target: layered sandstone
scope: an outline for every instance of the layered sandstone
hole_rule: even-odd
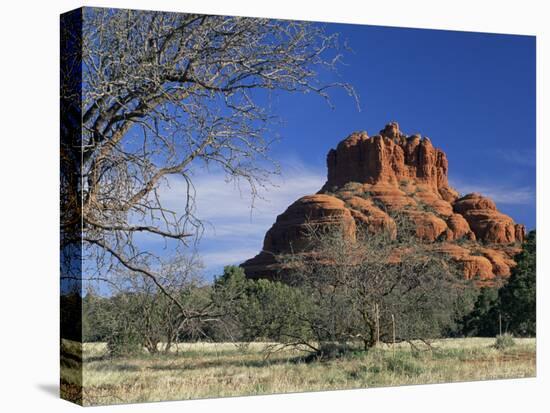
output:
[[[525,231],[524,225],[519,224],[515,224],[513,220],[508,216],[497,211],[495,203],[490,199],[482,196],[476,193],[472,193],[457,200],[453,203],[453,210],[464,217],[478,238],[487,242],[502,244],[515,242],[517,240],[522,242]]]
[[[397,123],[390,123],[377,135],[370,138],[366,132],[353,133],[347,138],[339,143],[336,149],[331,149],[327,156],[328,178],[323,190],[330,190],[334,188],[339,188],[349,182],[358,182],[370,184],[377,184],[384,183],[394,186],[401,181],[413,181],[427,186],[441,198],[451,202],[457,197],[457,193],[448,185],[448,163],[445,153],[438,149],[434,148],[429,138],[422,138],[417,134],[408,137],[401,133]]]
[[[354,238],[359,230],[396,232],[396,224],[392,217],[396,213],[408,216],[414,223],[419,241],[433,244],[433,248],[450,256],[460,265],[466,278],[474,278],[482,281],[508,276],[514,263],[512,258],[525,235],[525,227],[514,222],[512,218],[498,211],[492,200],[475,193],[461,197],[448,183],[448,161],[444,152],[434,147],[429,139],[416,134],[408,137],[400,131],[397,123],[391,122],[376,136],[370,137],[364,132],[353,133],[328,152],[327,159],[328,174],[326,183],[317,194],[305,196],[299,199],[280,215],[265,237],[263,249],[258,255],[242,264],[249,278],[272,277],[281,269],[275,261],[276,254],[302,251],[307,248],[305,235],[309,225],[342,225],[347,236]]]

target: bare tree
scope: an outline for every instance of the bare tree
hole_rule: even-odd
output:
[[[269,132],[271,123],[276,119],[267,109],[266,100],[271,92],[312,92],[328,100],[330,88],[340,87],[355,98],[354,90],[344,82],[326,83],[319,79],[325,71],[334,71],[341,57],[337,35],[327,34],[321,25],[304,22],[252,18],[92,8],[84,8],[81,55],[74,53],[74,62],[66,61],[64,67],[81,67],[83,83],[81,97],[82,119],[78,145],[62,145],[62,159],[82,159],[79,166],[80,184],[67,185],[76,192],[64,199],[77,201],[79,214],[62,217],[62,229],[73,228],[78,218],[82,219],[82,236],[87,261],[95,260],[89,271],[122,266],[134,274],[145,276],[176,305],[185,317],[192,316],[178,298],[172,295],[155,269],[159,266],[159,257],[140,248],[139,234],[154,235],[182,249],[201,233],[202,223],[194,205],[193,173],[201,166],[223,169],[228,180],[245,181],[253,195],[257,195],[258,188],[269,183],[270,174],[277,173],[277,167],[268,156],[273,138]],[[181,201],[183,213],[167,208],[159,191],[173,176],[178,176],[187,184],[186,196]],[[69,38],[75,33],[62,33]],[[69,236],[61,239],[71,243]]]
[[[422,242],[415,235],[415,227],[404,217],[394,216],[398,228],[397,234],[385,231],[373,233],[364,228],[359,228],[356,237],[351,237],[338,227],[306,225],[304,236],[309,246],[305,251],[280,255],[278,259],[285,269],[287,280],[305,292],[315,304],[315,311],[309,312],[307,320],[318,343],[338,343],[361,342],[366,350],[379,341],[394,341],[394,319],[397,324],[397,340],[429,339],[440,336],[455,320],[455,305],[465,288],[464,281],[453,263],[446,256],[434,252],[430,245]]]

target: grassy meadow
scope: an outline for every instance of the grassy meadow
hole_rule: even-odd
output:
[[[533,377],[536,373],[536,339],[515,339],[515,345],[502,349],[495,348],[495,338],[467,338],[463,339],[445,339],[432,342],[431,348],[419,342],[413,349],[407,342],[392,346],[382,345],[367,352],[355,352],[338,359],[306,362],[304,353],[296,349],[277,352],[266,359],[264,351],[267,343],[252,343],[245,345],[226,343],[181,343],[170,354],[147,355],[113,358],[107,357],[105,343],[85,343],[80,356],[80,344],[64,340],[61,381],[61,392],[72,400],[85,405],[143,402],[310,391],[316,391],[497,379]],[[77,369],[80,358],[83,362],[82,377]],[[84,390],[80,396],[80,384]]]

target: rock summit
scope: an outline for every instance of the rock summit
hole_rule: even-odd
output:
[[[262,252],[241,264],[249,278],[273,278],[282,270],[274,255],[291,251],[299,252],[305,248],[304,227],[309,224],[341,225],[347,235],[353,237],[357,231],[366,229],[370,231],[397,230],[392,214],[399,213],[408,216],[414,224],[419,241],[431,243],[434,249],[450,256],[459,264],[465,278],[492,284],[496,278],[506,278],[515,264],[513,257],[518,252],[525,235],[525,228],[510,217],[498,211],[494,201],[476,192],[461,197],[448,183],[448,162],[445,152],[433,146],[430,139],[416,134],[408,136],[401,132],[398,123],[391,122],[375,136],[369,137],[366,132],[354,132],[327,153],[327,181],[318,193],[301,197],[288,207],[276,220],[265,236]]]

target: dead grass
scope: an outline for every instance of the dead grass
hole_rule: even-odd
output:
[[[536,374],[536,345],[534,339],[517,339],[514,347],[503,350],[495,349],[495,339],[469,338],[434,341],[432,350],[418,343],[419,350],[414,350],[407,344],[400,344],[394,349],[384,345],[365,353],[354,353],[345,358],[331,361],[306,363],[301,360],[302,352],[293,350],[278,353],[265,360],[262,351],[267,344],[258,343],[242,346],[226,343],[203,343],[181,344],[171,354],[112,359],[105,356],[105,344],[87,343],[83,345],[83,372],[81,380],[76,363],[62,370],[62,391],[74,394],[82,379],[82,404],[89,405],[216,397],[327,390],[497,379],[532,377]],[[68,342],[66,348],[79,348]]]

